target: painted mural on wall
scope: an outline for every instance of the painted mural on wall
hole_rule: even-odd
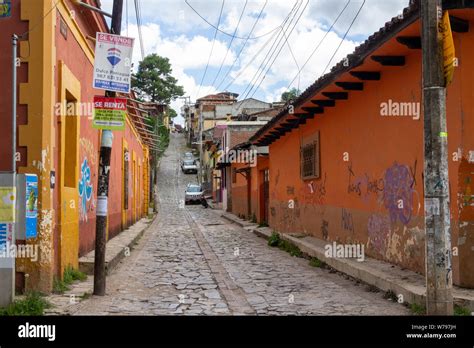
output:
[[[79,188],[80,210],[80,217],[81,221],[87,221],[87,214],[88,210],[87,207],[92,198],[93,192],[93,187],[91,181],[91,170],[87,158],[85,158],[81,166],[81,170],[79,183],[78,188]]]

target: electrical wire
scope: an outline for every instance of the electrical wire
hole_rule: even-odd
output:
[[[222,17],[223,10],[225,2],[225,0],[222,0],[222,3],[219,16],[217,27],[214,34],[213,40],[210,53],[208,59],[205,70],[201,79],[198,90],[196,96],[196,101],[198,96],[208,69],[214,48],[215,43],[218,31],[218,29],[217,28],[219,27]]]
[[[258,49],[256,53],[249,61],[243,69],[241,69],[239,73],[228,83],[224,89],[224,90],[228,90],[231,85],[242,75],[255,60],[266,47],[272,40],[276,34],[276,32],[274,32],[272,36]]]
[[[315,48],[305,62],[298,72],[287,87],[287,90],[289,90],[294,81],[300,76],[301,72],[305,67],[316,52],[319,48],[340,18],[345,11],[349,4],[351,0],[348,0],[344,7],[343,8],[333,22],[322,38],[318,43]]]
[[[223,34],[236,39],[247,40],[247,38],[235,36],[222,30],[215,26],[202,16],[197,10],[193,8],[191,4],[189,4],[188,0],[185,0],[185,2],[198,16],[210,26]],[[282,24],[280,24],[280,25],[276,27],[268,32],[264,34],[253,37],[249,37],[248,40],[253,40],[261,38],[269,35],[274,32],[280,28]]]
[[[284,42],[279,50],[277,54],[268,68],[260,82],[255,89],[255,90],[251,96],[251,98],[253,97],[262,84],[271,68],[280,54],[284,46]],[[309,0],[308,0],[305,6],[301,12],[297,20],[293,26],[288,36],[289,38],[299,22],[306,9],[309,4]],[[286,32],[287,31],[283,30],[283,34],[285,38],[286,43],[287,43],[289,48],[291,53],[292,51],[286,38]],[[293,55],[293,57],[295,60],[297,66],[298,66],[298,62],[297,64],[296,59]]]
[[[224,77],[216,88],[218,90],[229,74],[232,70],[243,51],[258,22],[259,21],[266,6],[268,2],[268,0],[266,0],[263,6],[260,11],[258,16],[252,27],[246,40],[241,47],[238,53],[231,66],[227,71],[227,72]]]
[[[28,30],[22,34],[17,37],[20,39],[21,39],[27,34],[28,34],[37,28],[46,18],[52,11],[56,9],[58,5],[61,0],[57,0],[54,5],[39,21],[33,25],[31,29]]]
[[[351,23],[349,27],[346,31],[339,44],[325,68],[322,74],[323,76],[330,65],[335,56],[339,50],[341,46],[348,34],[359,15],[366,2],[366,0],[364,0],[354,18]]]
[[[232,37],[229,44],[225,55],[221,63],[217,73],[213,81],[209,90],[213,87],[217,80],[217,79],[219,76],[223,66],[230,50],[233,42],[234,41],[234,37]],[[246,0],[243,8],[239,18],[238,22],[234,31],[234,36],[237,32],[243,16],[248,3],[248,0]]]
[[[129,34],[129,11],[128,7],[129,3],[128,0],[126,0],[126,34],[128,38]]]
[[[298,7],[293,17],[290,21],[287,28],[282,27],[282,36],[279,40],[277,46],[267,62],[263,68],[260,72],[257,78],[243,99],[247,99],[247,98],[254,89],[253,95],[252,93],[251,98],[253,97],[265,79],[269,71],[280,54],[285,44],[285,42],[280,46],[281,42],[285,36],[286,30],[290,28],[294,19],[295,19],[302,4],[302,1]],[[293,31],[301,18],[309,3],[308,0],[306,4],[292,28],[289,35],[290,36]],[[265,72],[262,78],[255,89],[255,84],[258,80],[264,71]],[[278,48],[280,47],[275,57],[273,57]],[[270,64],[271,59],[272,61]]]
[[[263,71],[266,67],[271,58],[278,47],[281,40],[280,36],[286,23],[292,15],[295,16],[296,12],[293,15],[293,11],[298,8],[299,9],[298,5],[301,5],[301,1],[297,0],[294,5],[288,16],[287,16],[283,25],[280,29],[276,38],[260,64],[257,70],[248,84],[242,93],[242,95],[248,95],[247,91],[251,88],[261,75]],[[276,47],[275,46],[278,40],[278,43]],[[268,58],[269,56],[270,54],[270,58]]]
[[[139,39],[141,52],[142,60],[144,60],[145,56],[142,33],[141,26],[142,28],[141,15],[141,9],[139,0],[134,0],[135,9],[136,17],[138,32]]]

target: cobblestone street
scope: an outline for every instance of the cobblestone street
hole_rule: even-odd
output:
[[[265,240],[222,218],[218,210],[206,209],[200,205],[183,206],[185,185],[196,180],[196,175],[184,175],[180,169],[180,156],[185,150],[183,136],[172,134],[170,146],[162,159],[159,171],[159,214],[132,252],[107,279],[107,296],[90,298],[81,302],[74,314],[81,315],[101,315],[105,314],[124,315],[236,315],[247,314],[270,315],[407,315],[410,311],[403,306],[383,298],[382,292],[369,292],[367,287],[330,270],[311,267],[306,259],[293,257],[281,250],[269,247]]]

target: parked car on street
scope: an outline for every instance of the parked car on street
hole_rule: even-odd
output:
[[[197,184],[188,184],[188,185],[185,192],[185,204],[196,203],[202,203],[203,197],[204,199],[204,194],[203,190],[201,186]]]
[[[187,152],[183,155],[183,159],[186,160],[194,160],[194,156],[193,153],[189,152]]]
[[[197,165],[195,160],[191,159],[186,159],[182,162],[181,166],[183,173],[187,174],[189,173],[193,174],[197,174]]]

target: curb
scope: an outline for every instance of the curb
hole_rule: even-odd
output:
[[[106,254],[106,260],[105,264],[106,270],[106,275],[109,276],[110,274],[125,257],[124,249],[128,247],[131,251],[136,243],[138,242],[146,231],[152,224],[155,220],[157,216],[157,213],[150,219],[144,218],[140,220],[135,224],[131,226],[107,242],[107,244],[114,242],[115,239],[121,235],[128,232],[131,233],[130,229],[137,224],[141,222],[147,224],[143,228],[138,231],[135,236],[134,236],[124,244],[120,245],[120,248],[117,248],[117,252],[112,255],[111,257]],[[93,275],[94,271],[94,249],[87,254],[79,259],[79,270],[84,273],[88,275]],[[121,242],[116,240],[115,242],[117,243]]]
[[[303,253],[311,257],[315,257],[325,263],[330,267],[335,270],[381,290],[385,292],[392,291],[396,296],[403,295],[403,301],[409,304],[416,303],[424,306],[426,302],[426,290],[423,276],[414,272],[402,269],[389,263],[369,258],[364,262],[358,262],[352,259],[330,258],[325,256],[325,246],[327,242],[308,236],[300,238],[288,234],[278,233],[281,239],[291,243],[298,247]],[[268,240],[274,231],[270,227],[257,227],[257,225],[241,219],[230,213],[225,213],[221,216],[231,222],[251,231],[258,236]],[[474,312],[474,291],[469,289],[464,289],[453,286],[453,293],[454,303],[460,306],[467,307]]]

